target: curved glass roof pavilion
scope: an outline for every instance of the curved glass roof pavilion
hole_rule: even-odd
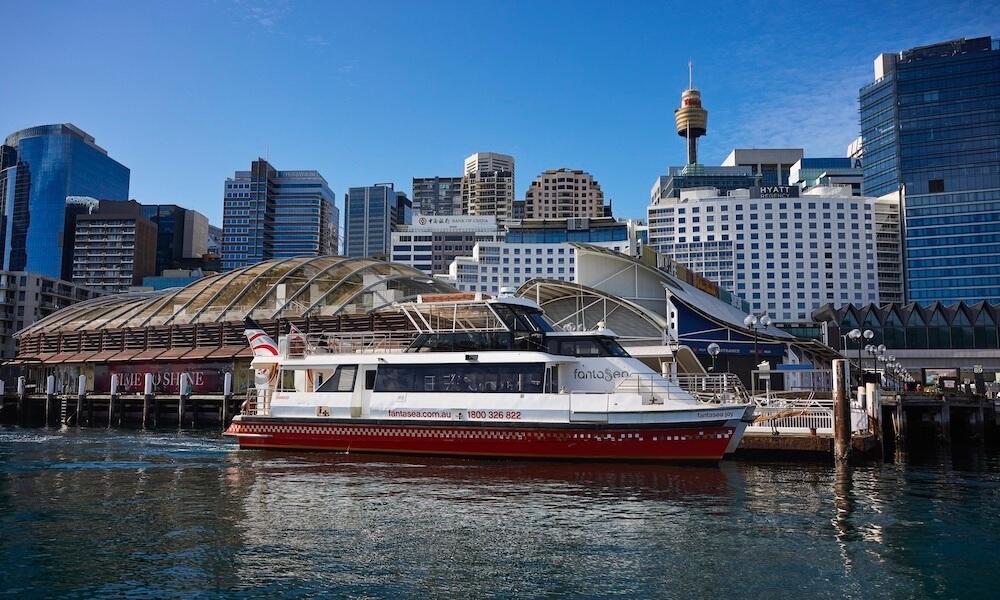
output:
[[[337,256],[321,256],[272,260],[222,274],[206,277],[185,287],[161,291],[120,294],[93,299],[70,306],[36,322],[20,332],[18,336],[77,331],[81,332],[111,329],[153,328],[242,321],[247,316],[260,321],[295,320],[370,312],[415,297],[419,294],[457,291],[454,287],[433,279],[423,272],[409,266],[367,258],[348,258]]]

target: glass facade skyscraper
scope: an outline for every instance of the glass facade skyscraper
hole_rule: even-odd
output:
[[[904,193],[904,264],[906,301],[926,305],[938,301],[948,304],[963,301],[971,304],[981,301],[1000,303],[1000,101],[1000,42],[985,38],[961,39],[879,56],[875,63],[876,80],[860,90],[860,112],[864,161],[864,189],[867,196],[879,196],[902,189]]]
[[[72,278],[73,223],[79,207],[67,201],[67,197],[88,197],[106,200],[128,200],[130,170],[109,157],[106,151],[95,144],[94,138],[71,124],[55,124],[28,128],[9,135],[0,149],[0,238],[2,253],[2,268],[14,271],[29,271],[50,277],[68,280]]]
[[[324,178],[316,171],[277,171],[263,158],[252,162],[251,171],[238,171],[233,178],[227,178],[223,211],[223,269],[227,271],[267,260],[299,256],[313,256],[337,254],[339,242],[338,230],[339,210],[335,203],[335,196]]]
[[[410,201],[405,195],[395,192],[393,184],[377,184],[373,186],[350,188],[345,197],[345,221],[344,254],[349,257],[375,257],[388,260],[391,248],[391,232],[398,230],[398,226],[409,222],[412,209]]]

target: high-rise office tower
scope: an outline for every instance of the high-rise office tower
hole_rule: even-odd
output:
[[[430,177],[428,178],[413,178],[412,191],[412,207],[415,214],[431,216],[462,215],[462,177]]]
[[[515,189],[514,170],[514,160],[512,156],[489,152],[480,152],[466,158],[464,175],[462,183],[462,206],[463,214],[476,215],[493,215],[501,222],[513,218]]]
[[[1000,303],[1000,193],[1000,151],[996,145],[1000,135],[1000,41],[986,37],[955,40],[876,57],[874,80],[859,91],[865,195],[878,197],[901,190],[904,231],[904,280],[906,301],[926,305],[938,300],[948,305],[958,301]]]
[[[584,217],[596,218],[605,216],[604,195],[598,183],[591,175],[580,170],[559,169],[546,171],[532,183],[525,195],[525,218],[529,219],[546,218],[558,219]]]
[[[412,211],[409,199],[403,194],[395,192],[392,183],[381,183],[371,186],[350,188],[345,197],[344,255],[350,257],[373,257],[388,260],[391,249],[391,232],[399,230],[399,226],[406,223]]]
[[[107,152],[95,144],[95,138],[71,124],[55,124],[28,128],[9,135],[0,149],[0,197],[2,268],[14,271],[28,271],[54,278],[72,279],[73,229],[73,216],[80,212],[79,207],[67,201],[67,197],[88,197],[107,200],[127,200],[129,187],[129,170],[108,156]]]
[[[226,179],[223,215],[223,270],[229,270],[280,257],[329,255],[338,253],[338,235],[339,211],[335,202],[335,195],[321,174],[313,170],[277,171],[266,160],[258,159],[252,163],[250,171],[237,171],[234,177]]]
[[[209,225],[207,217],[193,210],[183,208],[176,205],[142,205],[142,215],[157,225],[156,258],[155,274],[160,275],[164,270],[185,268],[185,259],[199,259],[208,253],[208,245]]]

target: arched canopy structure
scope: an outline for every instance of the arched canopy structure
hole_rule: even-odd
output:
[[[36,322],[20,332],[19,336],[61,332],[164,327],[242,321],[247,316],[260,320],[295,320],[315,317],[363,313],[424,293],[455,292],[455,288],[409,266],[367,258],[348,258],[336,256],[321,256],[267,261],[230,272],[203,278],[184,287],[156,292],[128,293],[102,297],[76,304]]]

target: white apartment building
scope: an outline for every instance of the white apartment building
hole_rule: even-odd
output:
[[[462,213],[469,215],[491,215],[502,221],[513,218],[515,193],[514,160],[512,156],[489,152],[480,152],[466,158],[461,192],[462,202]]]
[[[532,183],[525,195],[525,219],[539,219],[589,217],[597,218],[605,216],[604,195],[598,182],[593,179],[592,175],[581,170],[562,169],[547,170]]]
[[[679,198],[663,198],[648,208],[649,246],[747,301],[753,312],[767,314],[778,324],[809,323],[814,309],[830,303],[861,305],[879,301],[879,288],[873,216],[875,199],[852,196],[849,187],[817,187],[802,193],[794,186],[764,186],[735,190],[723,197],[714,189],[681,190]]]

